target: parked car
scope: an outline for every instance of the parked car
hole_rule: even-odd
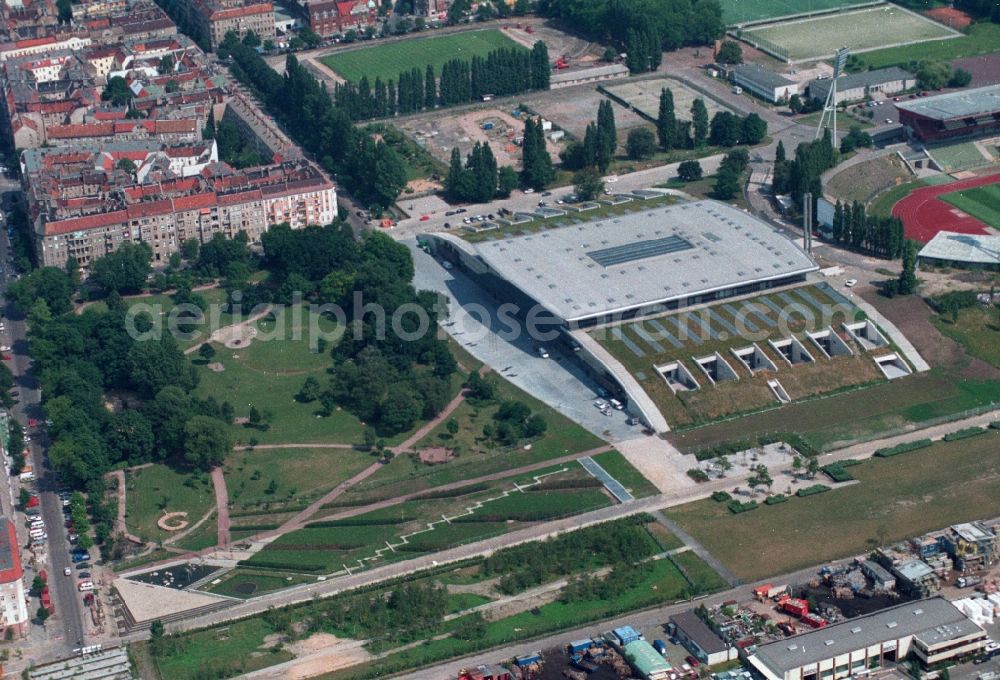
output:
[[[544,359],[548,359],[549,355],[546,349],[542,346],[537,346],[536,350],[539,356]]]
[[[700,666],[700,662],[694,657],[689,654],[685,659],[688,664],[693,668],[696,668]]]
[[[849,279],[845,282],[845,287],[851,288],[855,286],[858,282],[858,280],[853,278]]]

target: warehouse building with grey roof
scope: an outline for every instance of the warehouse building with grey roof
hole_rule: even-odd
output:
[[[819,268],[799,246],[756,217],[729,205],[709,200],[664,206],[503,239],[471,243],[451,234],[437,233],[426,237],[437,253],[460,266],[501,301],[517,303],[522,313],[539,306],[563,327],[585,327],[688,307],[804,281],[807,274]]]
[[[874,613],[759,646],[748,659],[749,664],[766,680],[835,680],[868,673],[889,663],[900,661],[911,654],[924,668],[952,659],[972,654],[983,648],[989,640],[987,633],[949,602],[940,596],[899,605]]]
[[[1000,133],[1000,83],[979,88],[960,90],[944,94],[909,100],[895,104],[899,114],[899,120],[909,135],[925,142],[944,141],[974,136]]]

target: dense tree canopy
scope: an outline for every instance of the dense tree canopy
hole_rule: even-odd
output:
[[[152,250],[147,243],[123,243],[113,252],[96,259],[91,265],[90,280],[101,288],[105,293],[134,294],[141,292],[151,271]]]

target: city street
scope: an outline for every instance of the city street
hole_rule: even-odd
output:
[[[31,634],[32,641],[45,642],[44,647],[38,644],[23,648],[25,661],[57,658],[65,656],[84,643],[84,629],[81,612],[82,600],[76,588],[76,578],[63,576],[64,569],[71,566],[61,501],[58,495],[59,482],[55,474],[47,465],[46,453],[47,439],[43,428],[32,430],[26,426],[29,417],[41,422],[45,419],[40,406],[41,393],[36,378],[30,374],[31,362],[27,352],[26,327],[24,320],[7,317],[4,343],[11,346],[9,367],[14,374],[16,390],[20,393],[11,414],[25,427],[25,433],[32,438],[27,445],[31,454],[28,460],[35,472],[41,512],[48,538],[47,546],[48,564],[44,567],[49,575],[49,583],[56,614],[45,624],[44,635]],[[8,259],[10,244],[4,223],[4,234],[0,241],[0,262],[4,263],[0,284],[5,288],[12,274]],[[19,529],[19,535],[24,536],[23,515],[16,514],[11,517]],[[0,185],[0,189],[7,191],[19,186],[15,181],[4,179]],[[29,614],[33,617],[38,607],[38,600],[31,600],[29,604]]]

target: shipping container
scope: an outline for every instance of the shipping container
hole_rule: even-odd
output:
[[[823,628],[827,625],[827,621],[815,614],[811,613],[807,613],[801,617],[801,621],[805,624],[815,629]]]
[[[796,598],[789,598],[782,603],[782,607],[784,611],[797,617],[801,617],[808,613],[809,609],[808,603],[804,600]]]

